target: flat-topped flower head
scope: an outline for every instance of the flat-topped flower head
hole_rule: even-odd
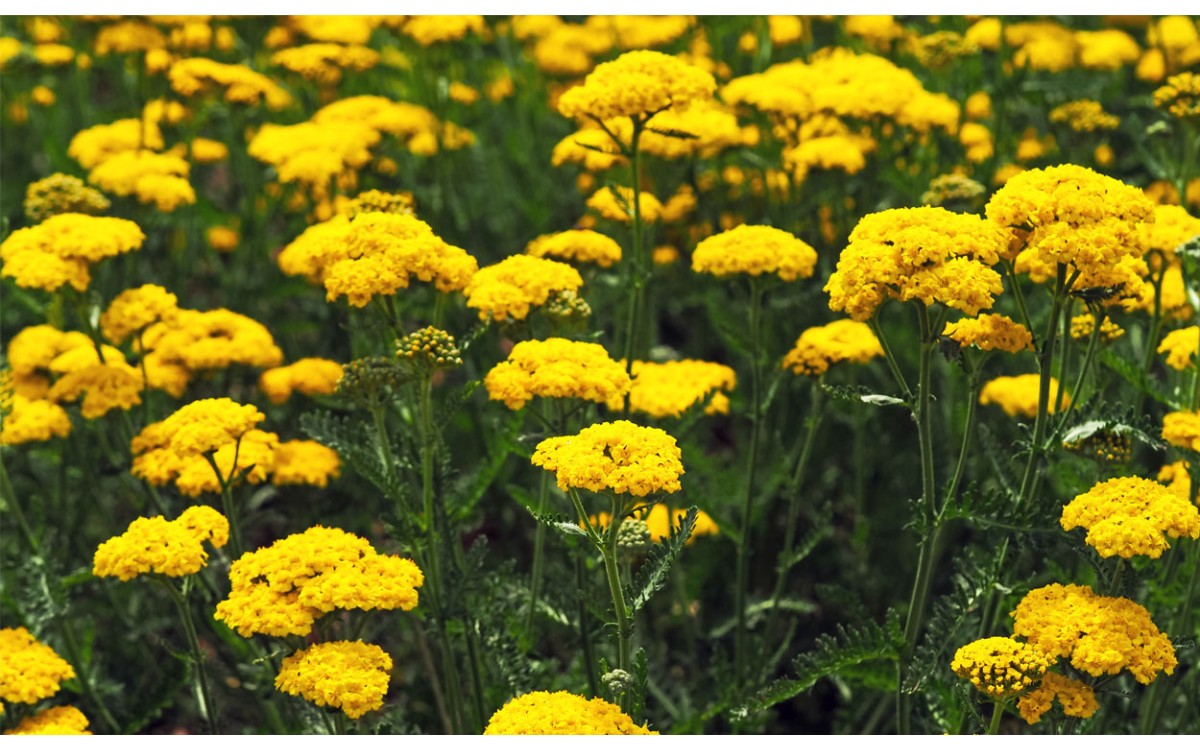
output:
[[[170,449],[182,457],[197,455],[212,452],[225,445],[233,443],[266,418],[255,406],[239,404],[228,398],[200,399],[184,406],[162,421],[162,436],[167,438]]]
[[[680,450],[674,438],[661,429],[639,426],[627,420],[596,424],[585,428],[576,435],[549,438],[539,443],[531,460],[534,465],[555,472],[559,488],[565,491],[570,488],[585,489],[598,493],[610,492],[641,497],[652,494],[678,492],[681,488],[679,477],[684,473]]]
[[[466,286],[467,306],[478,310],[481,321],[490,316],[496,320],[523,320],[528,317],[532,308],[544,305],[556,293],[577,291],[584,282],[579,272],[568,264],[528,255],[513,255],[495,264],[480,269]]]
[[[319,706],[328,706],[340,709],[350,718],[357,719],[370,711],[380,709],[389,687],[393,663],[391,657],[379,646],[358,641],[336,641],[315,644],[284,658],[275,681],[275,688],[284,693],[299,696]]]
[[[341,364],[324,358],[309,357],[300,359],[290,365],[268,369],[260,375],[259,388],[273,404],[285,403],[296,391],[308,396],[321,395],[333,395],[345,369]]]
[[[1031,725],[1037,723],[1045,713],[1051,709],[1053,702],[1057,699],[1067,717],[1090,718],[1099,707],[1094,690],[1089,686],[1081,681],[1052,672],[1047,672],[1043,677],[1040,684],[1033,690],[1020,697],[1018,701],[1018,709],[1022,717]]]
[[[1068,658],[1075,669],[1093,676],[1113,675],[1127,669],[1140,684],[1149,684],[1161,673],[1172,674],[1177,664],[1175,652],[1170,639],[1156,628],[1145,608],[1125,598],[1098,596],[1088,586],[1052,584],[1029,592],[1011,614],[1014,618],[1014,636],[1022,637],[1032,646],[1055,658]]]
[[[86,419],[98,419],[114,409],[128,410],[142,403],[143,377],[139,369],[119,361],[111,364],[97,364],[77,369],[65,374],[52,386],[47,395],[49,399],[58,403],[81,401],[81,414]]]
[[[522,409],[532,398],[573,398],[600,403],[623,398],[630,388],[630,378],[624,366],[611,358],[601,344],[573,341],[561,338],[523,341],[515,345],[506,360],[495,365],[483,380],[491,400],[502,401],[511,409]]]
[[[867,324],[852,320],[838,320],[825,325],[808,328],[800,336],[793,347],[782,360],[781,367],[792,370],[795,374],[812,377],[824,374],[832,365],[843,362],[864,364],[874,358],[884,354],[881,344]]]
[[[990,267],[999,261],[1006,249],[1005,238],[997,228],[977,216],[951,212],[943,208],[926,206],[915,208],[898,208],[866,215],[858,222],[838,260],[837,267],[824,288],[830,296],[830,309],[846,313],[856,320],[865,321],[888,299],[919,300],[928,306],[938,302],[972,316],[992,306],[994,298],[1003,289],[1000,275]]]
[[[626,52],[615,60],[598,65],[586,78],[583,84],[570,89],[559,98],[557,108],[562,115],[576,119],[593,118],[604,120],[616,117],[644,117],[669,108],[684,108],[694,101],[711,99],[716,89],[716,82],[712,75],[673,56],[649,50]]]
[[[728,394],[736,385],[736,373],[732,368],[718,363],[689,359],[658,363],[635,360],[631,369],[633,378],[629,396],[629,409],[659,419],[671,417],[678,418],[694,406],[705,404],[705,413],[728,413]],[[623,405],[622,400],[609,398],[609,409],[620,409]]]
[[[1200,76],[1193,72],[1183,72],[1169,77],[1164,85],[1155,90],[1154,95],[1155,106],[1168,112],[1175,117],[1182,119],[1189,118],[1193,119],[1200,118]]]
[[[1196,356],[1200,351],[1200,326],[1189,326],[1166,333],[1157,349],[1157,353],[1165,355],[1166,364],[1173,369],[1180,371],[1195,367]]]
[[[36,226],[15,230],[0,245],[0,259],[3,263],[0,275],[13,277],[18,286],[54,292],[67,283],[78,291],[84,291],[90,283],[90,265],[107,258],[140,249],[145,237],[139,225],[125,219],[98,217],[77,213],[63,213],[50,217]]]
[[[692,257],[694,271],[721,277],[742,273],[754,276],[773,274],[786,281],[812,277],[817,260],[816,251],[808,244],[783,230],[767,226],[742,225],[702,240],[697,246]]]
[[[974,346],[985,351],[1000,351],[1012,353],[1034,349],[1031,333],[1025,326],[1004,315],[996,314],[985,314],[977,317],[958,320],[946,326],[943,335],[953,340],[963,347]]]
[[[959,678],[970,681],[975,688],[994,700],[1006,699],[1024,692],[1036,684],[1051,664],[1052,659],[1025,643],[1006,637],[990,637],[977,640],[958,649],[951,663],[951,668]]]
[[[537,691],[512,699],[492,715],[484,731],[484,735],[649,735],[658,733],[637,724],[617,706],[599,698],[588,699],[565,691],[554,692]]]
[[[1157,559],[1170,546],[1167,537],[1177,538],[1181,537],[1200,538],[1200,514],[1196,506],[1170,489],[1152,480],[1135,477],[1121,477],[1102,482],[1075,498],[1064,507],[1060,523],[1066,532],[1080,526],[1088,530],[1086,541],[1103,557],[1119,556],[1128,559],[1138,554]]]
[[[57,736],[78,735],[92,735],[87,729],[89,722],[85,715],[78,709],[72,706],[59,706],[49,708],[22,719],[14,729],[6,731],[5,735],[53,735]]]
[[[336,609],[401,609],[410,612],[418,603],[418,589],[425,581],[422,572],[411,559],[377,553],[367,540],[339,529],[316,526],[244,555],[232,564],[230,571],[231,589],[228,597],[217,605],[215,618],[227,624],[245,638],[255,633],[279,637],[309,634],[318,618]]]
[[[271,482],[277,486],[290,485],[307,485],[325,488],[331,479],[337,478],[340,474],[341,463],[339,455],[333,449],[311,440],[292,440],[279,443],[274,450]]]
[[[70,417],[62,407],[51,401],[44,399],[33,399],[17,394],[13,394],[10,406],[6,408],[0,433],[0,445],[19,445],[28,443],[45,442],[57,437],[66,437],[70,434],[72,425]]]
[[[1195,452],[1200,452],[1200,411],[1178,411],[1166,414],[1163,418],[1162,438],[1171,445]]]
[[[27,187],[24,207],[26,218],[34,222],[40,222],[54,215],[64,213],[77,213],[95,215],[102,213],[110,207],[110,201],[99,191],[87,186],[79,178],[61,173],[56,173],[32,183]]]
[[[76,676],[74,668],[46,645],[40,642],[24,627],[0,629],[0,701],[32,704],[54,695],[59,691],[61,683]]]
[[[148,284],[136,288],[125,290],[116,297],[101,316],[100,321],[101,330],[105,338],[114,344],[121,344],[134,334],[157,322],[173,320],[178,313],[178,298],[160,285]]]
[[[1016,376],[1003,376],[995,378],[984,385],[980,392],[979,401],[981,405],[995,404],[1001,406],[1008,416],[1032,418],[1037,416],[1039,399],[1040,379],[1036,373]],[[1047,411],[1052,414],[1057,411],[1060,387],[1056,378],[1050,378]],[[1062,399],[1064,406],[1070,403],[1070,394],[1064,394]]]
[[[143,574],[155,574],[178,577],[197,573],[206,565],[208,555],[202,544],[207,541],[214,547],[222,547],[228,542],[229,526],[227,519],[213,508],[206,506],[191,506],[175,521],[168,521],[161,516],[139,518],[132,522],[125,532],[99,545],[94,556],[93,573],[98,577],[115,577],[125,582]]]
[[[527,253],[536,257],[548,257],[560,260],[592,264],[607,269],[621,260],[622,252],[620,245],[610,237],[591,230],[568,230],[563,232],[543,235],[530,242],[525,249]]]

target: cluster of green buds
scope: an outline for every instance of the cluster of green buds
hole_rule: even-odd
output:
[[[652,538],[647,522],[640,519],[626,519],[617,530],[617,548],[621,553],[630,557],[643,554],[652,547]]]
[[[1073,441],[1064,441],[1063,446],[1066,450],[1089,459],[1101,462],[1126,463],[1132,459],[1132,439],[1127,435],[1106,431],[1098,431],[1092,434]]]
[[[548,317],[566,326],[581,326],[591,317],[592,310],[589,304],[573,290],[562,290],[553,294],[547,301],[543,309]]]
[[[981,201],[987,192],[985,187],[977,181],[963,175],[955,174],[945,174],[934,178],[931,182],[929,188],[921,197],[922,204],[943,207],[953,210],[957,209],[974,211],[978,208]]]
[[[396,361],[387,357],[371,356],[349,362],[344,366],[343,374],[336,387],[335,394],[368,409],[376,409],[391,399],[391,391],[404,383],[407,375]]]
[[[81,213],[91,215],[101,214],[111,206],[110,201],[99,191],[86,185],[82,180],[74,176],[57,173],[29,185],[26,194],[24,209],[27,218],[33,222],[40,222],[55,215],[66,213]]]
[[[397,354],[402,360],[406,360],[415,368],[428,371],[432,371],[455,368],[463,364],[461,352],[453,336],[444,330],[430,326],[409,334],[397,341]]]
[[[621,669],[614,669],[607,672],[601,676],[601,681],[612,696],[618,697],[629,691],[634,685],[634,678],[628,671]]]
[[[362,213],[384,213],[412,215],[414,211],[414,202],[411,193],[390,193],[377,190],[371,190],[359,194],[353,199],[349,201],[341,208],[341,212],[349,218],[353,218]]]

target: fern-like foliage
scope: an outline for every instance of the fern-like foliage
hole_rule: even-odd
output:
[[[411,485],[401,479],[400,467],[395,461],[389,467],[380,453],[368,422],[354,417],[340,417],[328,411],[305,413],[300,419],[301,429],[313,439],[336,451],[340,458],[392,500],[404,503],[409,501],[412,490]]]
[[[626,598],[629,603],[631,616],[645,606],[653,595],[665,585],[670,568],[675,559],[682,551],[695,526],[698,510],[697,506],[691,506],[681,520],[679,526],[672,526],[669,537],[661,542],[652,546],[645,560],[638,570],[631,585],[626,592]]]

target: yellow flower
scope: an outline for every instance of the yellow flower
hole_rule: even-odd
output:
[[[71,706],[59,706],[49,708],[22,719],[14,729],[5,732],[6,735],[88,735],[92,734],[87,728],[89,724],[88,720],[84,714],[76,708]]]
[[[584,284],[579,272],[568,264],[527,255],[515,255],[477,271],[466,285],[467,306],[479,310],[480,319],[485,320],[490,316],[499,321],[508,319],[523,320],[529,315],[531,308],[543,305],[556,293],[576,291]]]
[[[1158,482],[1167,483],[1167,488],[1189,502],[1195,500],[1200,505],[1200,497],[1192,497],[1191,491],[1190,464],[1186,461],[1180,460],[1162,466],[1157,477]]]
[[[154,436],[155,447],[168,447],[181,457],[198,456],[215,451],[222,446],[233,443],[266,417],[254,405],[241,405],[228,398],[211,398],[194,401],[182,407],[161,422],[149,425],[140,433],[139,438],[147,440]],[[141,452],[135,446],[134,453]]]
[[[1065,715],[1080,718],[1090,718],[1100,706],[1091,687],[1080,681],[1048,671],[1037,688],[1020,697],[1018,707],[1021,716],[1030,724],[1038,723],[1045,712],[1049,711],[1056,697],[1062,707]]]
[[[60,657],[48,646],[40,642],[24,627],[0,629],[0,701],[33,704],[57,694],[63,681],[74,678],[76,674],[72,666]]]
[[[484,735],[646,735],[658,733],[637,724],[617,706],[599,698],[588,699],[563,691],[556,692],[536,691],[512,699],[492,715],[484,731]]]
[[[1028,329],[1006,316],[995,314],[988,314],[953,322],[946,326],[943,335],[955,341],[961,346],[975,346],[985,351],[997,350],[1012,353],[1034,349],[1032,336]]]
[[[221,492],[221,480],[232,484],[242,480],[256,485],[265,482],[274,468],[275,454],[279,441],[277,434],[251,428],[236,441],[223,444],[211,454],[216,470],[203,455],[183,455],[175,452],[179,459],[175,484],[182,495],[193,497],[206,493],[216,494]]]
[[[582,120],[590,116],[605,120],[616,117],[644,117],[669,108],[684,108],[693,101],[711,99],[717,85],[711,74],[666,54],[649,50],[626,52],[613,61],[600,64],[586,78],[583,84],[570,89],[558,99],[557,109],[564,116]]]
[[[1195,358],[1200,349],[1200,326],[1189,326],[1169,332],[1165,335],[1157,349],[1157,353],[1166,355],[1166,364],[1174,369],[1181,371],[1195,366]]]
[[[967,99],[965,105],[965,110],[967,118],[973,120],[982,120],[990,118],[992,114],[992,104],[990,96],[986,91],[978,91],[971,94]]]
[[[620,245],[610,237],[591,230],[570,230],[558,233],[541,235],[526,246],[526,253],[536,257],[549,257],[562,260],[571,260],[583,263],[593,263],[603,268],[608,268],[620,261],[622,254]]]
[[[121,344],[132,335],[159,321],[172,321],[178,312],[178,298],[163,287],[152,284],[147,284],[140,287],[124,291],[115,298],[100,318],[100,327],[106,339],[115,344]]]
[[[357,719],[369,711],[380,709],[388,689],[393,662],[389,655],[379,646],[358,641],[336,641],[316,644],[284,658],[275,681],[276,689],[287,694],[299,696],[317,705],[339,708],[350,718]]]
[[[1099,130],[1114,130],[1120,125],[1120,119],[1114,115],[1105,112],[1101,103],[1094,100],[1082,99],[1068,102],[1053,109],[1049,115],[1051,122],[1065,123],[1072,130],[1078,132],[1093,132]]]
[[[61,173],[56,173],[30,184],[26,190],[24,209],[26,217],[31,221],[40,222],[54,215],[64,213],[77,213],[93,215],[106,211],[110,206],[110,202],[98,190],[88,187],[79,178]]]
[[[1155,205],[1154,210],[1154,222],[1141,225],[1144,233],[1148,250],[1160,250],[1170,259],[1174,258],[1174,252],[1179,246],[1200,235],[1200,218],[1193,217],[1185,208],[1177,205]]]
[[[816,252],[812,247],[784,230],[766,226],[742,225],[703,240],[697,246],[692,256],[692,267],[694,271],[720,277],[742,273],[758,276],[765,274],[776,274],[785,282],[812,276],[817,260]]]
[[[207,540],[215,547],[222,547],[228,542],[229,525],[224,516],[208,506],[193,506],[184,511],[176,521],[168,521],[161,516],[135,519],[124,533],[99,545],[94,556],[93,574],[99,577],[115,577],[125,582],[143,574],[157,574],[173,577],[195,574],[205,566],[208,556],[202,544]]]
[[[244,638],[256,633],[279,637],[309,634],[316,619],[336,609],[393,609],[412,610],[418,603],[417,588],[423,584],[423,574],[411,560],[378,554],[365,539],[338,529],[316,526],[239,557],[230,568],[231,590],[227,598],[217,605],[215,618],[236,629]]]
[[[1165,536],[1200,538],[1200,514],[1192,503],[1154,481],[1135,477],[1122,477],[1099,483],[1064,507],[1060,523],[1066,532],[1080,526],[1088,530],[1086,542],[1097,550],[1101,557],[1119,556],[1127,559],[1139,554],[1156,559],[1170,546]]]
[[[1179,411],[1166,414],[1163,418],[1162,438],[1174,446],[1193,451],[1200,452],[1200,412],[1188,411]]]
[[[408,17],[401,28],[402,32],[411,37],[422,46],[430,46],[434,44],[462,40],[469,32],[479,36],[485,33],[486,28],[483,16],[477,15],[420,15]]]
[[[303,358],[290,365],[267,370],[262,373],[259,380],[259,389],[264,392],[272,403],[279,404],[286,402],[295,390],[307,396],[320,395],[332,395],[343,373],[343,368],[341,364],[322,358]]]
[[[1095,316],[1089,313],[1072,317],[1070,333],[1071,337],[1076,340],[1087,339],[1094,333],[1095,322]],[[1112,341],[1124,335],[1125,331],[1118,325],[1106,316],[1101,325],[1101,338],[1106,341]]]
[[[873,358],[884,354],[880,343],[867,324],[851,320],[838,320],[825,325],[806,329],[783,359],[781,367],[792,370],[795,374],[813,377],[824,374],[831,365],[846,361],[864,364]]]
[[[979,403],[983,405],[996,404],[1002,407],[1007,415],[1011,417],[1020,416],[1030,418],[1037,416],[1039,398],[1040,378],[1036,373],[1017,376],[1003,376],[995,378],[984,385],[980,392]],[[1060,388],[1057,380],[1050,377],[1049,388],[1049,399],[1047,411],[1052,414],[1057,411]],[[1070,404],[1070,394],[1063,394],[1063,405]]]
[[[977,640],[958,649],[951,663],[951,668],[959,678],[970,681],[975,688],[994,700],[1006,699],[1023,692],[1035,685],[1051,664],[1052,659],[1029,645],[1006,637],[990,637]]]
[[[152,120],[122,119],[109,124],[97,125],[79,132],[71,139],[66,153],[85,169],[93,169],[119,153],[136,152],[140,150],[159,151],[164,147],[163,138],[156,122]]]
[[[559,488],[565,491],[569,488],[587,489],[597,493],[605,492],[626,493],[640,497],[655,493],[673,493],[682,489],[678,478],[684,473],[680,450],[674,438],[661,429],[635,425],[627,420],[591,425],[575,435],[548,438],[539,443],[531,460],[534,465],[555,472]]]
[[[67,282],[78,291],[84,291],[90,282],[89,264],[140,248],[145,236],[136,223],[122,219],[89,216],[77,213],[64,213],[52,216],[36,226],[13,231],[0,245],[0,259],[4,263],[0,275],[13,277],[19,286],[55,291]]]
[[[67,437],[71,430],[71,421],[66,411],[56,404],[48,400],[32,399],[17,394],[13,396],[11,411],[4,416],[3,425],[0,429],[0,445],[18,445],[33,442],[44,442],[56,437]]]
[[[336,451],[312,440],[293,440],[279,443],[274,452],[274,460],[271,482],[276,485],[308,485],[325,488],[330,480],[340,475],[340,460]]]
[[[607,186],[597,191],[588,198],[586,205],[605,219],[625,223],[632,223],[633,189],[622,186]],[[663,210],[663,204],[651,193],[642,189],[638,195],[638,206],[641,221],[651,223],[658,221]]]
[[[1073,668],[1094,676],[1114,675],[1126,668],[1140,684],[1150,684],[1159,673],[1172,674],[1178,662],[1170,639],[1157,629],[1145,608],[1125,598],[1098,596],[1087,586],[1052,584],[1029,592],[1011,614],[1015,618],[1013,635],[1025,638],[1030,645],[1053,657],[1069,657]]]
[[[171,365],[194,371],[222,369],[237,363],[257,367],[271,367],[279,365],[282,360],[282,352],[265,326],[246,316],[221,308],[208,311],[182,310],[170,321],[153,324],[142,335],[141,342],[145,348],[147,365],[164,366]],[[150,382],[151,387],[159,387],[152,375]]]
[[[145,204],[154,203],[159,211],[170,212],[181,206],[195,203],[195,193],[187,179],[191,165],[183,158],[168,154],[158,154],[145,151],[129,151],[115,155],[92,169],[88,178],[90,182],[113,194],[121,196],[135,195],[140,202]]]
[[[643,519],[647,525],[652,541],[656,543],[669,539],[672,527],[678,527],[682,518],[686,516],[687,511],[683,509],[671,509],[664,503],[655,503]],[[698,510],[691,536],[685,544],[690,545],[702,536],[718,535],[720,530],[714,519],[702,510]],[[603,520],[605,526],[609,520]],[[608,514],[599,514],[603,517]]]
[[[689,359],[657,363],[635,360],[631,369],[633,378],[629,394],[629,411],[644,413],[657,419],[681,417],[694,406],[704,403],[708,414],[708,407],[715,406],[719,413],[727,413],[727,408],[721,411],[718,397],[732,391],[736,385],[736,375],[732,368],[718,363]],[[622,409],[623,399],[609,397],[608,404],[609,409]]]
[[[172,90],[185,97],[201,95],[215,89],[222,89],[226,102],[252,106],[256,106],[264,102],[269,109],[276,110],[286,107],[291,101],[291,96],[267,76],[240,65],[223,64],[206,58],[189,58],[180,60],[171,65],[168,76]]]
[[[1165,85],[1155,90],[1154,95],[1154,101],[1156,106],[1167,111],[1176,118],[1193,118],[1200,117],[1200,76],[1192,72],[1183,72],[1168,78]]]
[[[285,68],[321,85],[328,86],[336,85],[340,81],[345,70],[358,71],[368,70],[376,65],[379,60],[379,53],[367,47],[356,45],[342,45],[331,43],[315,43],[281,50],[271,55],[271,63]]]
[[[613,360],[601,344],[572,341],[561,338],[523,341],[515,345],[506,360],[495,365],[486,375],[484,382],[491,400],[504,401],[507,407],[514,410],[521,409],[533,398],[574,398],[601,403],[621,401],[630,388],[630,378],[623,365]]]
[[[49,325],[38,325],[24,328],[9,341],[7,352],[8,365],[16,375],[29,375],[49,369],[52,362],[62,353],[83,347],[91,347],[92,343],[87,335],[78,331],[64,332]]]
[[[77,401],[82,395],[81,414],[86,419],[98,419],[114,409],[128,410],[142,403],[141,394],[143,383],[141,371],[122,362],[115,362],[110,364],[97,364],[74,370],[62,376],[48,392],[48,399],[60,403]]]

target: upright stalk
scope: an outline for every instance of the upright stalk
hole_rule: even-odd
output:
[[[632,134],[628,154],[631,164],[631,187],[633,199],[632,212],[632,245],[633,255],[630,276],[632,288],[627,306],[624,351],[624,355],[627,371],[631,372],[634,359],[638,352],[637,343],[638,322],[644,306],[645,288],[648,278],[643,235],[643,223],[640,205],[640,137],[646,120],[632,116]]]
[[[114,734],[119,733],[120,727],[108,708],[96,691],[90,675],[82,658],[82,653],[73,627],[65,617],[60,617],[58,622],[70,662],[74,668],[79,681],[85,695],[96,709],[110,732]]]
[[[181,618],[196,671],[194,676],[197,682],[197,692],[201,696],[202,712],[212,734],[219,734],[216,706],[213,701],[204,665],[204,656],[201,650],[193,618],[184,595],[176,586],[173,581],[162,579],[164,586],[169,592]]]
[[[735,608],[737,620],[735,634],[735,685],[742,686],[746,665],[746,605],[751,532],[756,473],[761,427],[762,378],[761,371],[761,323],[762,289],[757,279],[750,278],[751,300],[750,304],[751,364],[751,441],[747,461],[746,480],[741,519],[741,527],[736,564]]]

